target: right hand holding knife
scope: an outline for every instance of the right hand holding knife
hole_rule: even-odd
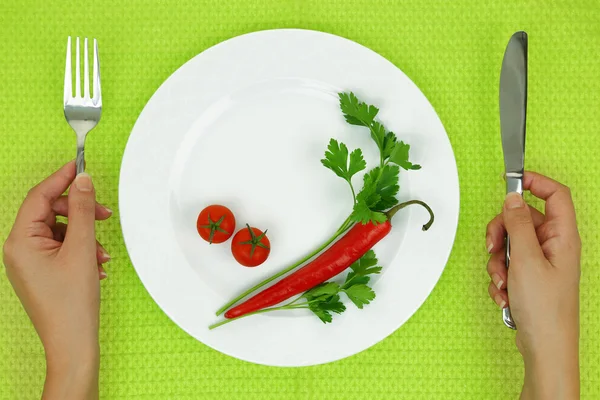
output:
[[[577,227],[574,206],[569,188],[549,178],[533,172],[526,172],[523,179],[523,187],[537,197],[545,201],[545,215],[536,209],[527,205],[522,196],[514,192],[507,195],[502,212],[487,225],[486,244],[491,256],[486,268],[492,280],[489,286],[489,295],[502,309],[510,305],[513,320],[518,327],[516,334],[517,346],[524,358],[526,373],[524,391],[536,392],[536,398],[555,398],[556,391],[568,391],[556,398],[572,398],[579,386],[579,289],[581,242]],[[507,233],[511,238],[511,260],[509,270],[505,265],[505,237]]]

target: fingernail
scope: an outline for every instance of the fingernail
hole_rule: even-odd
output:
[[[502,309],[504,309],[506,305],[506,303],[498,293],[494,298],[494,299],[498,306]]]
[[[515,192],[510,192],[512,193],[507,194],[505,201],[505,207],[508,209],[513,209],[520,208],[524,206],[524,202],[523,198],[520,194]]]
[[[104,247],[98,243],[98,248],[99,246],[100,253],[103,259],[107,260],[107,261],[111,259],[111,257],[110,255]]]
[[[490,238],[489,236],[487,237],[486,238],[487,247],[487,252],[490,254],[493,248],[493,243]]]
[[[83,172],[79,174],[78,174],[74,182],[75,185],[78,190],[84,192],[90,192],[93,190],[93,186],[92,181],[90,175],[84,172]]]
[[[500,276],[496,273],[495,272],[492,276],[492,280],[497,288],[500,290],[504,282],[503,281]]]
[[[113,210],[105,206],[103,206],[106,211],[110,214],[113,214]]]
[[[103,271],[100,271],[99,273],[101,281],[103,279],[105,279],[107,278],[107,273]]]

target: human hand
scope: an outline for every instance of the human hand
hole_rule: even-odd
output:
[[[510,305],[513,319],[517,327],[516,343],[524,358],[526,374],[523,398],[579,398],[578,342],[579,338],[579,289],[581,242],[577,227],[575,212],[569,188],[549,178],[535,173],[526,172],[523,181],[524,188],[540,199],[545,200],[545,215],[534,208],[527,206],[522,197],[515,193],[507,195],[502,212],[487,225],[486,243],[491,254],[487,269],[492,281],[489,286],[490,297],[502,308]],[[504,239],[507,232],[511,237],[510,269],[505,268],[505,246]]]
[[[22,204],[13,227],[4,245],[4,260],[7,275],[41,339],[46,353],[47,367],[47,377],[44,392],[44,398],[92,398],[97,396],[97,379],[99,360],[98,338],[100,294],[99,280],[107,277],[102,265],[110,259],[109,255],[95,239],[94,219],[105,220],[111,216],[111,211],[95,202],[95,190],[88,174],[76,174],[75,162],[70,162],[31,190]],[[68,216],[68,225],[56,222],[56,215]],[[68,197],[62,195],[70,185]]]

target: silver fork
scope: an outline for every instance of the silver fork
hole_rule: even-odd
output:
[[[84,149],[86,136],[98,123],[101,117],[102,106],[98,47],[96,39],[93,40],[94,50],[93,81],[93,97],[90,96],[90,91],[88,57],[88,38],[84,39],[84,95],[81,97],[80,51],[80,40],[78,36],[76,39],[76,51],[75,96],[73,96],[72,89],[71,54],[71,38],[69,35],[67,45],[64,89],[64,114],[67,121],[75,132],[77,137],[77,149],[76,168],[78,174],[84,171]]]

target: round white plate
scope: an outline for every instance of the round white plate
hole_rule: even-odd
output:
[[[155,301],[176,324],[209,347],[242,360],[274,366],[306,366],[338,360],[366,349],[393,333],[420,307],[438,281],[451,251],[458,221],[459,191],[456,163],[447,135],[431,104],[407,76],[380,55],[350,40],[321,32],[301,30],[270,30],[243,35],[214,46],[183,65],[157,90],[138,118],[128,142],[122,163],[119,190],[122,228],[129,254],[139,277]],[[350,214],[352,199],[346,183],[320,164],[330,137],[336,138],[352,148],[362,147],[369,169],[378,163],[378,154],[366,128],[350,126],[344,120],[338,106],[337,91],[353,91],[359,98],[380,108],[379,119],[402,140],[411,144],[411,160],[424,166],[420,171],[401,171],[399,200],[417,198],[428,202],[436,214],[436,222],[428,232],[420,231],[428,216],[423,209],[412,206],[395,215],[393,232],[374,248],[384,271],[372,281],[377,298],[361,311],[346,300],[348,310],[328,325],[304,311],[277,312],[249,317],[209,331],[207,326],[219,320],[214,312],[235,295],[300,258],[326,240]],[[237,265],[230,253],[230,243],[209,246],[196,235],[196,218],[201,209],[212,203],[226,204],[235,214],[239,230],[247,222],[268,232],[272,249],[268,261],[255,269]],[[361,173],[353,179],[359,188],[362,184]]]

